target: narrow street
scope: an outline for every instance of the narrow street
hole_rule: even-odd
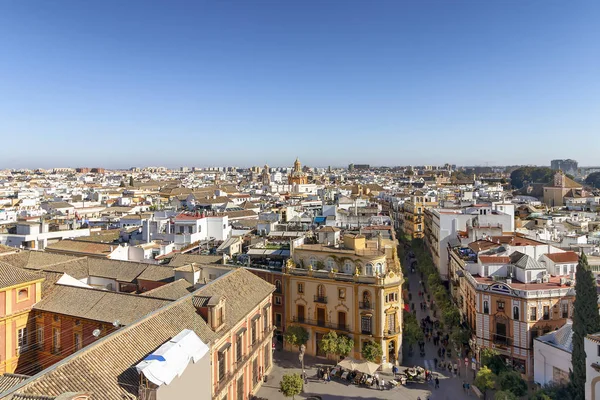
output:
[[[434,345],[432,338],[430,341],[425,341],[425,355],[421,357],[418,344],[413,346],[413,353],[410,357],[405,355],[403,362],[403,366],[420,366],[426,369],[434,372],[434,376],[439,377],[439,389],[435,389],[433,381],[429,383],[431,394],[429,398],[431,400],[461,399],[469,397],[468,393],[463,390],[463,382],[465,381],[472,385],[473,381],[473,372],[470,368],[465,366],[464,360],[464,356],[460,363],[459,372],[456,376],[447,370],[435,367],[435,359],[446,362],[450,360],[446,356],[442,359],[438,354],[439,347]],[[412,297],[408,304],[410,308],[413,303],[418,322],[429,316],[433,321],[437,320],[433,316],[429,308],[425,311],[420,309],[420,302],[426,302],[427,296],[419,297],[419,291],[423,290],[420,284],[420,277],[418,265],[414,273],[411,273],[410,262],[408,257],[403,261],[407,271],[405,278],[409,283],[409,291]],[[451,360],[453,364],[458,362],[458,355],[453,351]],[[470,393],[471,398],[475,398],[474,393]]]

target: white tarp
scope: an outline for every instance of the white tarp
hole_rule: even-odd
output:
[[[136,365],[136,370],[150,381],[159,386],[170,383],[175,377],[181,376],[191,360],[195,363],[204,357],[209,351],[209,347],[191,330],[185,329],[174,337],[169,341],[160,346],[157,350],[150,354],[142,361]]]

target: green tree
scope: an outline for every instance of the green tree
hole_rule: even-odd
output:
[[[507,391],[513,393],[517,397],[524,396],[527,392],[527,385],[518,372],[514,371],[505,371],[500,375],[498,380],[499,386],[502,391]]]
[[[517,400],[517,396],[515,396],[512,392],[503,390],[495,393],[494,399],[497,400]]]
[[[379,343],[372,341],[368,341],[370,342],[365,343],[361,353],[363,358],[368,361],[374,362],[383,355],[382,348]]]
[[[468,342],[471,336],[469,329],[460,327],[455,325],[450,335],[450,340],[454,345],[458,349],[462,349],[462,346]]]
[[[335,353],[339,356],[346,357],[353,350],[354,346],[354,340],[347,336],[343,335],[338,337],[338,344],[337,353]]]
[[[496,376],[487,366],[483,366],[478,372],[475,379],[474,383],[477,388],[484,394],[484,399],[488,398],[487,397],[487,390],[492,389],[495,387]]]
[[[447,309],[443,310],[442,315],[443,323],[448,327],[458,327],[458,326],[460,322],[460,313],[458,309],[454,307],[448,307]]]
[[[575,393],[575,398],[583,400],[585,396],[586,368],[586,356],[584,346],[584,339],[586,335],[600,331],[600,316],[598,312],[598,300],[596,283],[588,264],[587,257],[582,253],[577,267],[575,288],[576,296],[574,304],[573,321],[573,344],[572,361],[573,369],[571,375],[571,381],[574,387]]]
[[[129,181],[129,186],[134,186],[134,181],[133,176],[130,176]]]
[[[506,370],[506,364],[499,355],[499,354],[496,350],[488,348],[483,348],[480,354],[481,360],[481,364],[491,369],[494,374],[499,375]]]
[[[283,376],[280,382],[280,387],[282,394],[286,397],[290,397],[294,398],[294,397],[302,392],[303,384],[303,379],[299,374],[295,373],[293,374],[289,374]]]
[[[552,400],[552,399],[543,389],[536,391],[531,397],[530,395],[529,400]]]
[[[309,335],[308,331],[304,328],[300,326],[296,325],[292,325],[287,327],[284,335],[284,341],[294,346],[298,346],[299,347],[304,344],[308,341]]]
[[[403,337],[403,343],[409,345],[409,346],[415,344],[419,341],[424,339],[424,335],[422,330],[420,327],[416,317],[413,313],[405,312],[403,314],[403,331],[402,329]]]
[[[339,335],[334,331],[330,331],[328,334],[324,335],[319,344],[320,348],[327,354],[330,354],[340,356],[347,356],[352,350],[354,346],[354,341],[347,336],[343,335]]]
[[[600,188],[600,172],[596,172],[589,174],[585,179],[585,183],[596,188]]]
[[[522,167],[512,171],[510,177],[512,186],[518,189],[524,187],[525,183],[546,183],[551,181],[554,175],[555,171],[547,167]]]

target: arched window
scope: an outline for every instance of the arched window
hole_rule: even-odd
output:
[[[317,259],[314,257],[310,257],[309,262],[309,264],[313,267],[311,268],[316,269],[317,263]]]
[[[317,287],[317,296],[320,297],[324,297],[325,295],[325,289],[324,285],[320,284]]]
[[[277,293],[281,293],[282,284],[280,280],[276,280],[275,282],[276,290]]]
[[[346,260],[344,266],[344,272],[347,273],[352,274],[354,271],[354,265],[352,261],[348,260]]]
[[[519,320],[519,308],[516,306],[514,306],[513,309],[513,319],[515,320]]]
[[[373,275],[373,265],[369,263],[370,264],[366,264],[365,269],[365,274],[371,276]]]
[[[26,288],[18,290],[18,296],[17,294],[18,300],[19,301],[26,300],[28,297],[28,290],[29,289]]]
[[[384,273],[383,266],[381,263],[377,263],[376,266],[376,274],[379,275]]]
[[[326,266],[328,271],[332,271],[335,267],[335,263],[333,259],[327,259],[326,262]]]

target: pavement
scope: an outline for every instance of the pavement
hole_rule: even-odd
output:
[[[425,357],[420,357],[417,345],[412,357],[404,356],[403,366],[410,366],[419,365],[434,372],[440,382],[440,388],[435,389],[433,383],[412,383],[405,386],[398,385],[394,388],[380,390],[373,388],[361,387],[334,379],[329,382],[320,381],[317,377],[317,369],[321,366],[331,366],[335,365],[334,361],[321,358],[305,356],[305,368],[308,378],[308,382],[304,387],[304,392],[294,398],[299,399],[345,400],[349,399],[372,400],[380,399],[427,400],[448,400],[476,398],[474,394],[465,393],[462,386],[465,376],[465,364],[461,364],[460,376],[455,376],[447,371],[435,370],[433,358],[437,358],[437,348],[432,341],[425,344]],[[284,374],[302,373],[302,368],[297,353],[277,349],[274,353],[274,366],[267,379],[256,396],[272,400],[286,399],[279,390],[279,384]],[[418,294],[419,288],[419,275],[416,271],[413,275],[409,272],[405,278],[409,280],[409,286],[419,321],[430,312],[420,310]],[[387,382],[391,381],[393,373],[387,371],[383,371],[378,374]],[[472,372],[469,368],[466,380],[472,384],[473,376]],[[409,265],[406,259],[404,265]]]

